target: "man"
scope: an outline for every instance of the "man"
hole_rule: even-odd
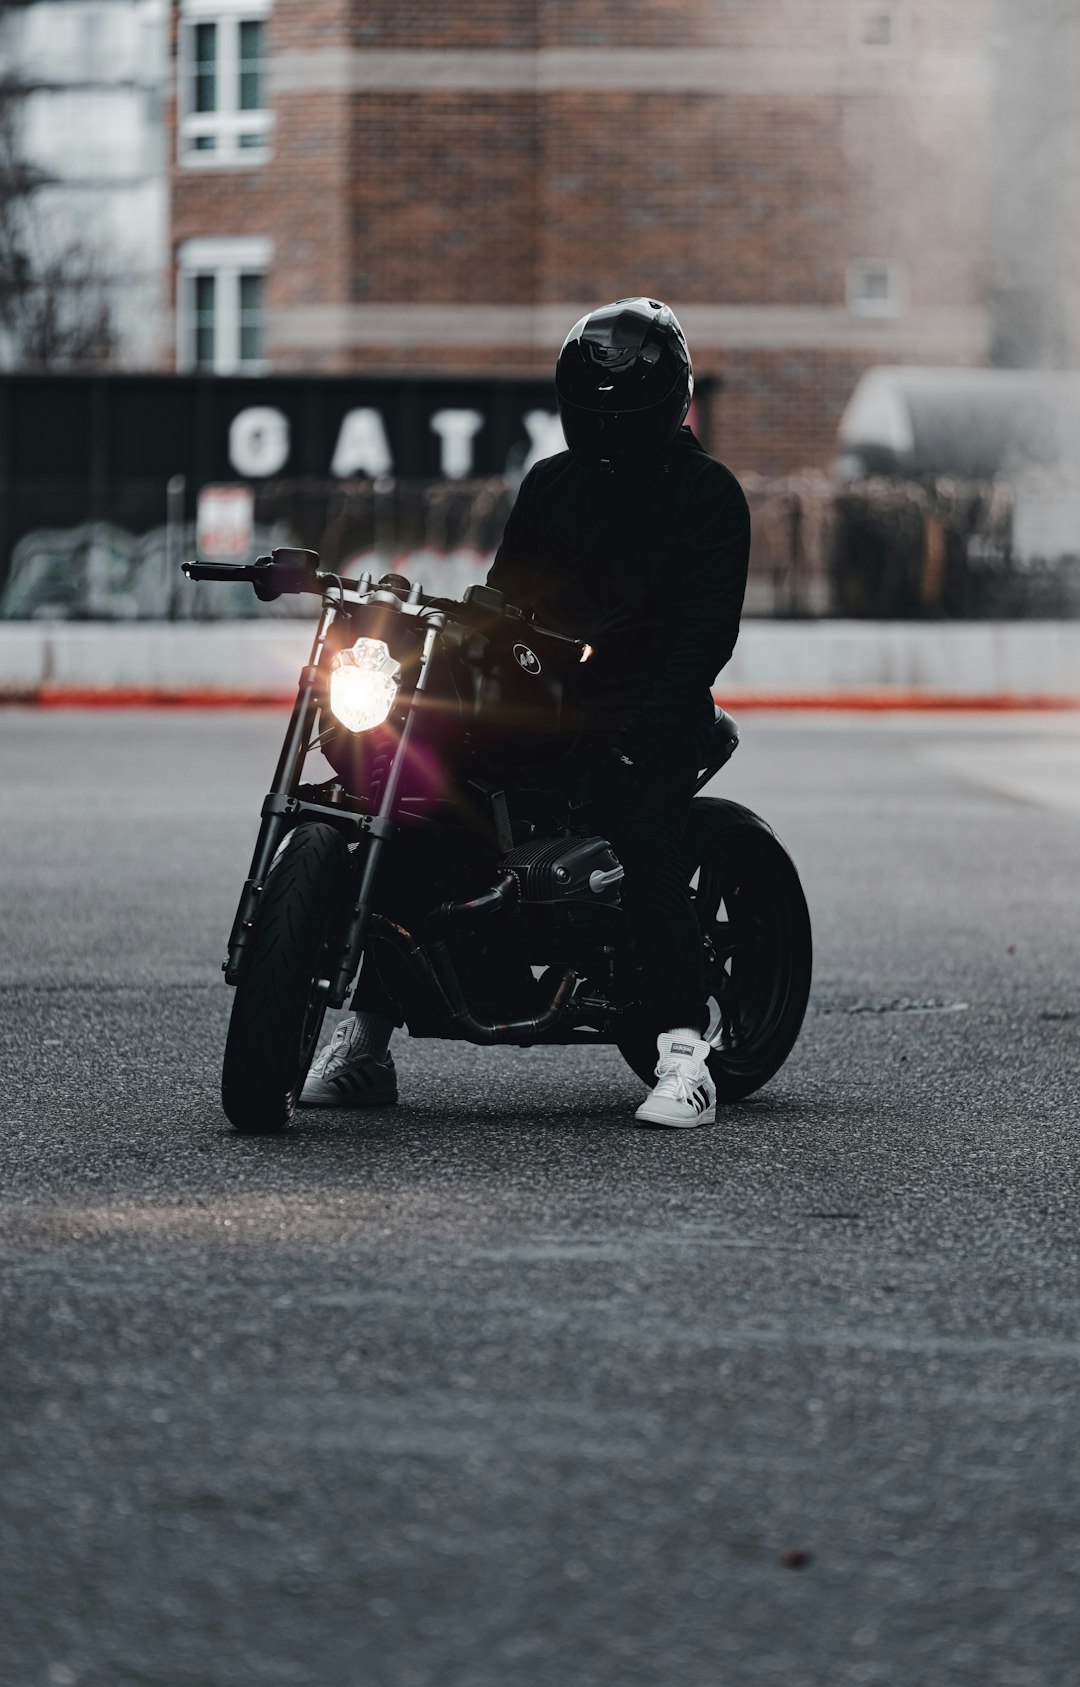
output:
[[[537,464],[524,479],[487,581],[543,625],[589,641],[591,658],[576,670],[576,699],[588,724],[586,798],[598,833],[608,838],[625,870],[623,895],[648,994],[641,1007],[658,1047],[657,1083],[635,1114],[642,1122],[686,1128],[715,1119],[715,1089],[706,1064],[709,1015],[701,940],[679,848],[693,786],[713,717],[711,684],[735,648],[746,578],[751,530],[746,500],[733,474],[706,454],[684,421],[693,395],[693,372],[684,334],[671,309],[655,300],[633,297],[596,310],[573,326],[559,354],[555,384],[567,450]],[[314,1064],[301,1098],[307,1105],[385,1105],[396,1100],[390,1005],[362,975],[354,997],[355,1019],[344,1021]]]

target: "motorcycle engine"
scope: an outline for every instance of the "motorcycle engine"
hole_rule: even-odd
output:
[[[518,884],[520,912],[538,913],[561,924],[577,924],[588,920],[597,913],[619,907],[623,869],[608,842],[601,837],[562,837],[534,840],[511,851],[500,861],[500,872],[513,874]]]

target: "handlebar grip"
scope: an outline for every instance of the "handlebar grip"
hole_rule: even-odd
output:
[[[233,581],[245,582],[253,579],[251,568],[245,565],[211,564],[193,560],[183,562],[181,566],[184,574],[192,580]]]

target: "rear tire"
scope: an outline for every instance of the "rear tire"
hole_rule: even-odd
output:
[[[248,1135],[278,1132],[291,1120],[318,1041],[325,1010],[325,995],[318,982],[327,975],[330,946],[348,882],[348,850],[342,835],[329,825],[305,823],[290,834],[272,867],[261,895],[242,974],[236,988],[223,1063],[221,1091],[224,1111],[237,1130]]]
[[[795,864],[769,825],[750,810],[722,799],[696,798],[691,802],[684,842],[684,857],[704,943],[707,989],[721,1010],[722,1032],[708,1061],[720,1104],[738,1101],[762,1086],[780,1069],[798,1037],[808,1001],[812,968],[812,942],[808,910]],[[638,1028],[629,1028],[617,1045],[636,1074],[651,1087],[655,1077],[656,1042]]]

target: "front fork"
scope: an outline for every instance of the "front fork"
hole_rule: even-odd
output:
[[[297,695],[270,789],[261,806],[261,821],[248,876],[245,881],[230,934],[223,970],[227,984],[235,985],[239,980],[260,896],[273,859],[288,828],[291,803],[298,781],[298,775],[306,754],[319,686],[319,673],[329,631],[335,618],[333,605],[324,603],[307,665],[301,672]]]
[[[230,934],[227,957],[223,965],[227,983],[235,985],[240,978],[260,896],[274,858],[296,811],[296,787],[309,744],[320,688],[320,671],[328,634],[336,615],[333,604],[323,607],[307,667],[301,673],[298,692],[271,787],[261,806],[261,823],[251,863]],[[377,815],[360,823],[368,841],[358,893],[346,925],[338,964],[328,983],[327,1006],[341,1007],[362,957],[380,863],[387,844],[395,829],[393,819],[407,751],[414,725],[416,701],[426,688],[438,633],[445,624],[445,617],[437,612],[428,619],[418,675],[410,698],[402,731],[384,784]]]
[[[404,723],[383,788],[377,813],[366,825],[367,845],[358,893],[345,928],[337,969],[331,976],[327,1000],[329,1006],[337,1008],[342,1006],[361,960],[372,910],[372,900],[380,865],[390,839],[395,833],[394,817],[399,789],[405,767],[408,748],[416,718],[416,703],[426,689],[438,633],[445,624],[445,616],[437,612],[428,619],[417,678],[408,705]]]

